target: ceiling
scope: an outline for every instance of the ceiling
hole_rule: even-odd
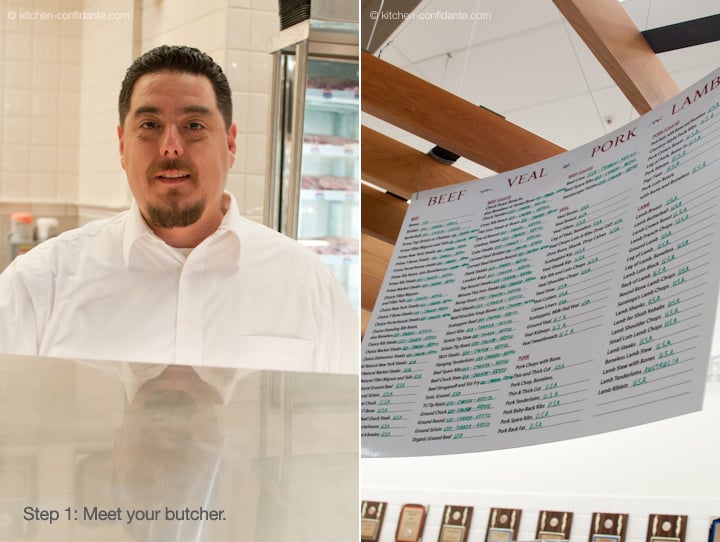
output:
[[[379,47],[373,46],[371,51],[383,60],[475,104],[481,105],[505,117],[509,121],[566,149],[577,147],[627,123],[637,116],[628,100],[550,0],[420,0],[413,11]],[[720,0],[625,0],[623,6],[640,31],[720,13]],[[660,59],[680,89],[689,86],[720,65],[720,41],[659,54]],[[363,112],[362,124],[423,152],[427,151],[435,145]],[[485,177],[495,173],[462,157],[455,165],[477,177]],[[395,16],[396,0],[378,0],[382,12]],[[362,25],[374,27],[376,21],[364,19]],[[457,20],[458,15],[469,20]]]

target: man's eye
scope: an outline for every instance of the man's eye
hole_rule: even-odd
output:
[[[202,129],[204,127],[201,123],[197,122],[189,122],[187,126],[190,130],[194,131]]]
[[[158,123],[153,121],[146,121],[140,124],[141,128],[150,129],[152,129],[158,127]]]

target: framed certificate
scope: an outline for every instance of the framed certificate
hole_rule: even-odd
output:
[[[466,506],[445,506],[443,517],[443,521],[438,539],[438,542],[466,542],[472,517],[473,508]]]
[[[708,542],[720,542],[720,518],[715,518],[711,523],[709,531],[709,535]]]
[[[491,508],[489,515],[489,521],[486,535],[485,542],[502,542],[516,540],[517,538],[522,511],[518,509]]]
[[[378,542],[386,508],[386,502],[363,501],[361,505],[361,541]]]
[[[535,535],[537,540],[569,540],[573,516],[573,512],[541,511],[538,518],[538,522]]]
[[[424,527],[427,511],[425,506],[417,504],[406,504],[402,507],[397,527],[395,538],[396,542],[417,542],[421,539]]]
[[[687,515],[669,515],[653,514],[649,516],[646,540],[646,542],[684,542],[687,520]]]
[[[628,519],[628,514],[608,513],[597,513],[593,513],[591,524],[591,528],[589,536],[589,542],[624,542]]]

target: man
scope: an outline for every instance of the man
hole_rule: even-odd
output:
[[[128,69],[120,91],[118,135],[121,159],[134,199],[131,209],[112,218],[94,222],[51,239],[15,260],[0,277],[0,352],[73,358],[357,373],[359,336],[356,316],[333,274],[308,249],[281,235],[240,216],[233,196],[225,191],[227,174],[235,159],[237,127],[232,123],[231,91],[224,73],[208,56],[194,48],[161,46],[141,56]]]

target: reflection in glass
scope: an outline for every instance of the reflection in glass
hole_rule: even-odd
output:
[[[311,541],[357,539],[358,471],[357,377],[345,376],[106,362],[88,364],[61,360],[0,356],[0,539],[138,541]],[[57,514],[51,524],[43,514]]]
[[[136,540],[200,540],[206,522],[221,520],[226,511],[214,509],[218,476],[222,463],[223,441],[214,407],[222,402],[219,394],[190,367],[167,367],[158,376],[147,381],[142,385],[126,410],[123,424],[118,431],[113,454],[113,481],[119,507],[127,512],[122,526]]]

